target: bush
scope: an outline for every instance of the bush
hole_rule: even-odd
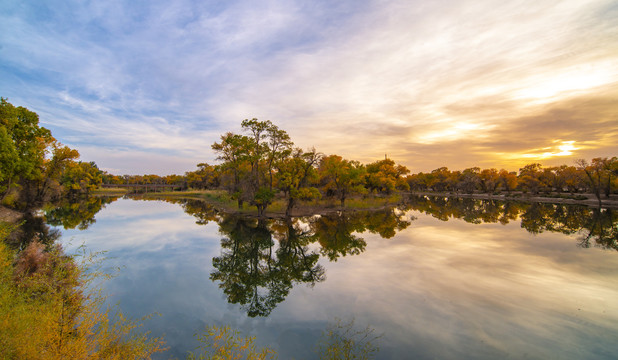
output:
[[[74,257],[65,255],[60,246],[52,245],[46,252],[44,245],[34,241],[16,257],[4,242],[10,231],[10,226],[0,223],[0,358],[9,360],[18,359],[150,359],[151,355],[164,350],[162,340],[135,332],[142,322],[129,320],[120,314],[113,315],[110,309],[103,310],[102,305],[105,299],[98,291],[85,291],[98,275],[95,271],[88,276],[86,264],[77,264]],[[87,258],[87,263],[92,259]]]

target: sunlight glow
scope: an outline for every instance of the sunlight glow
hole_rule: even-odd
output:
[[[539,150],[549,150],[551,151],[537,152],[518,154],[514,154],[514,158],[520,157],[524,158],[541,160],[550,158],[555,157],[565,156],[569,156],[573,154],[573,151],[580,149],[574,145],[576,141],[566,141],[556,140],[555,143],[560,143],[560,145],[541,149]]]
[[[416,142],[423,144],[431,144],[442,141],[452,141],[468,137],[473,135],[477,138],[483,136],[482,131],[489,128],[480,124],[459,122],[461,123],[451,124],[445,123],[444,125],[445,129],[442,130],[432,131],[422,134],[417,137]]]

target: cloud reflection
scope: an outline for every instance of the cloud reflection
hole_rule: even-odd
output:
[[[370,232],[358,230],[366,243],[364,251],[353,256],[343,256],[330,263],[324,255],[318,263],[325,268],[326,279],[313,287],[295,286],[267,318],[249,318],[239,306],[230,304],[217,284],[209,280],[213,258],[224,256],[220,241],[226,237],[217,224],[197,225],[195,219],[174,204],[152,201],[135,201],[122,199],[108,205],[96,216],[97,221],[84,231],[65,231],[64,237],[80,242],[95,250],[108,250],[112,266],[124,266],[118,276],[105,286],[112,303],[119,302],[122,309],[136,318],[156,311],[164,314],[148,324],[155,336],[164,333],[177,352],[167,355],[184,356],[182,350],[195,347],[191,335],[207,324],[229,325],[258,337],[260,344],[274,346],[284,358],[305,354],[308,359],[322,330],[337,317],[374,327],[378,333],[384,332],[379,358],[452,358],[471,359],[504,357],[523,358],[612,358],[616,349],[613,335],[618,331],[618,308],[615,303],[618,261],[615,252],[594,248],[584,249],[577,247],[577,236],[546,231],[534,235],[521,228],[519,221],[514,220],[506,224],[473,224],[460,220],[441,221],[416,211],[405,214],[415,218],[408,227],[385,240],[369,222],[365,225]]]

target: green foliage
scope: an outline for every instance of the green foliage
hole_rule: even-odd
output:
[[[376,344],[381,335],[374,335],[375,330],[369,326],[360,330],[354,328],[354,319],[347,323],[343,323],[340,319],[337,319],[335,324],[331,325],[323,334],[317,348],[320,359],[327,360],[371,359],[378,353],[379,348]]]
[[[187,357],[188,360],[238,360],[242,359],[249,360],[255,360],[276,359],[276,354],[271,348],[264,348],[258,349],[254,342],[255,337],[245,337],[241,336],[240,332],[231,329],[227,326],[223,327],[212,326],[208,326],[203,333],[196,334],[197,339],[202,343],[196,350],[196,352],[190,352]]]
[[[321,198],[321,194],[317,188],[313,187],[302,187],[304,188],[297,189],[293,189],[291,192],[290,196],[296,199],[302,200],[305,201],[310,201],[315,199],[319,199]]]
[[[76,165],[75,160],[80,156],[77,151],[61,144],[54,138],[49,130],[39,126],[39,118],[37,114],[23,107],[15,107],[4,98],[0,98],[0,200],[5,204],[13,206],[32,207],[58,196],[64,192],[63,183],[71,190],[90,191],[100,183],[100,173],[93,163],[89,163],[90,168],[81,163]],[[81,172],[75,170],[79,168]]]
[[[274,191],[264,187],[261,187],[256,193],[252,202],[256,205],[261,206],[265,206],[270,204],[275,196]]]

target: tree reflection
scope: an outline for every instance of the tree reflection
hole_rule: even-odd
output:
[[[594,244],[602,248],[618,250],[618,217],[616,210],[589,207],[576,205],[541,203],[523,203],[463,198],[459,198],[420,196],[411,196],[408,203],[412,209],[431,215],[446,222],[451,218],[458,218],[470,223],[496,223],[507,224],[511,221],[521,220],[521,227],[534,234],[538,234],[546,231],[563,233],[567,235],[579,234],[580,247],[588,248]]]
[[[29,212],[24,215],[20,221],[20,225],[17,229],[13,231],[5,241],[11,248],[21,251],[27,247],[29,243],[35,240],[47,246],[54,244],[61,236],[61,232],[57,229],[52,228],[48,225],[46,223],[44,218],[35,214]]]
[[[324,280],[324,268],[317,264],[319,257],[317,253],[308,250],[307,245],[311,242],[307,235],[291,222],[279,227],[284,230],[279,232],[279,248],[275,250],[273,234],[266,221],[236,216],[224,216],[220,224],[220,232],[226,236],[221,241],[221,256],[213,258],[214,271],[210,275],[211,280],[220,282],[219,286],[227,296],[229,302],[242,305],[250,317],[267,316],[278,304],[284,300],[295,283],[305,283],[312,286],[317,282]]]
[[[21,224],[16,230],[12,232],[6,242],[15,249],[23,249],[32,241],[36,240],[46,245],[50,245],[56,242],[61,236],[61,232],[57,229],[50,227],[50,225],[56,227],[62,226],[65,229],[72,229],[77,228],[81,230],[85,230],[96,221],[95,216],[105,205],[116,200],[118,198],[102,197],[90,197],[75,201],[65,200],[61,202],[47,204],[43,216],[37,211],[25,213],[19,223]]]
[[[61,226],[65,229],[74,229],[85,230],[91,225],[96,222],[95,215],[106,205],[116,200],[118,197],[89,197],[75,201],[76,200],[69,201],[67,200],[62,202],[53,204],[51,208],[45,212],[45,220],[49,225],[56,226]]]
[[[311,224],[316,239],[322,247],[320,251],[323,256],[328,257],[330,261],[336,261],[340,256],[353,255],[357,255],[365,251],[366,243],[364,239],[355,234],[362,232],[363,228],[361,223],[357,217],[352,214],[346,213],[339,213],[337,214],[322,216]]]
[[[591,246],[591,240],[594,240],[597,246],[602,248],[618,250],[618,211],[610,209],[594,209],[585,226],[586,231],[581,234],[579,241],[580,246],[587,248]]]
[[[295,284],[304,284],[311,286],[325,280],[325,268],[318,263],[321,254],[334,262],[341,256],[361,254],[365,249],[367,243],[359,235],[366,231],[377,233],[389,237],[410,225],[410,221],[404,219],[404,212],[391,209],[378,212],[337,213],[329,215],[306,218],[292,218],[272,220],[250,218],[237,215],[218,215],[219,231],[224,236],[221,241],[221,255],[212,259],[215,270],[210,274],[210,279],[219,283],[230,303],[241,305],[250,317],[269,315],[274,308],[285,299]]]
[[[321,246],[321,253],[332,261],[337,261],[338,258],[348,255],[357,255],[361,253],[365,250],[366,244],[365,240],[358,235],[365,232],[375,233],[386,239],[393,237],[397,231],[405,230],[412,222],[403,214],[405,209],[393,208],[388,208],[377,211],[340,212],[333,214],[323,215],[318,217],[311,222],[311,227],[314,233],[314,236]]]

